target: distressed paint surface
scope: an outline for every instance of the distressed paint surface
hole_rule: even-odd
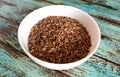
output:
[[[0,77],[120,77],[120,1],[118,0],[0,0]],[[101,30],[102,39],[99,47],[96,52],[89,60],[75,68],[68,70],[59,71],[53,70],[48,69],[36,64],[29,59],[21,48],[18,43],[17,35],[17,31],[20,23],[24,17],[32,11],[38,8],[49,5],[54,5],[61,4],[68,5],[76,7],[85,11],[95,18]]]

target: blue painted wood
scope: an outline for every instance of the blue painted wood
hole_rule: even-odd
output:
[[[0,76],[7,77],[120,77],[120,29],[120,1],[118,0],[20,0],[0,0]],[[25,54],[21,48],[18,43],[17,36],[17,30],[21,21],[27,14],[36,9],[45,6],[49,5],[53,5],[54,4],[61,4],[70,5],[76,7],[85,11],[95,18],[101,30],[102,40],[98,49],[96,52],[89,60],[75,68],[69,70],[59,71],[47,69],[43,67],[38,65],[30,60]]]

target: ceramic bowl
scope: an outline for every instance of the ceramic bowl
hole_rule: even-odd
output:
[[[64,70],[72,68],[77,66],[83,63],[92,56],[95,52],[99,45],[101,36],[99,27],[98,26],[98,25],[94,19],[89,15],[85,12],[77,8],[71,6],[61,5],[50,5],[52,6],[48,6],[40,8],[36,10],[35,10],[26,16],[22,21],[19,27],[18,32],[18,39],[21,46],[24,51],[28,56],[30,58],[36,63],[47,68],[51,69],[60,70]],[[91,41],[92,45],[90,49],[90,51],[86,57],[78,61],[64,64],[58,64],[46,62],[39,59],[31,55],[28,49],[28,38],[30,31],[32,27],[33,26],[40,20],[48,16],[65,16],[73,18],[78,20],[87,30],[88,31],[91,38]]]

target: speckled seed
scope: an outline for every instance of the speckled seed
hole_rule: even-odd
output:
[[[74,62],[83,58],[89,53],[91,45],[91,42],[90,37],[87,31],[84,26],[80,24],[77,20],[68,17],[62,16],[49,16],[40,21],[34,26],[32,28],[29,36],[28,43],[28,47],[31,54],[36,57],[44,61],[50,62],[53,63],[67,63]]]

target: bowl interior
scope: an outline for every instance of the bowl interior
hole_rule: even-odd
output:
[[[91,16],[90,16],[86,13],[81,10],[70,6],[60,5],[51,5],[53,6],[49,6],[38,9],[32,12],[24,18],[19,27],[18,34],[18,39],[21,46],[25,52],[32,60],[41,65],[48,68],[59,70],[67,69],[75,67],[87,60],[90,56],[94,53],[98,46],[100,41],[100,32],[99,28],[97,24]],[[85,26],[91,37],[92,46],[88,55],[89,56],[87,56],[81,60],[76,62],[64,64],[55,64],[42,61],[34,57],[29,53],[28,46],[27,47],[29,33],[32,27],[33,26],[40,20],[48,16],[66,16],[76,19],[82,24],[84,25],[82,26]]]

